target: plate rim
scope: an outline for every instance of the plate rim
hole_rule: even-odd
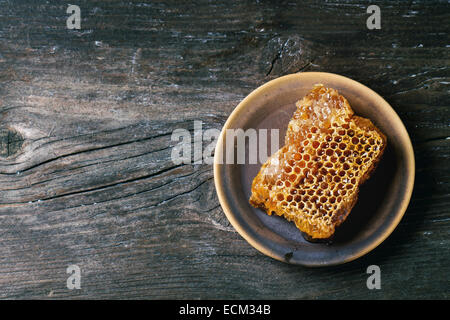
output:
[[[415,177],[415,159],[414,152],[411,140],[407,130],[401,119],[389,103],[377,93],[373,90],[357,81],[347,77],[333,73],[323,72],[302,72],[287,75],[273,79],[261,85],[249,93],[233,110],[222,128],[216,144],[213,166],[214,180],[215,187],[219,202],[227,218],[235,230],[253,247],[265,255],[286,263],[314,267],[340,265],[358,259],[371,251],[377,247],[389,237],[398,225],[403,217],[410,202],[413,190]],[[247,107],[247,101],[272,87],[276,86],[282,82],[290,79],[301,80],[301,78],[313,78],[316,77],[328,77],[335,78],[348,83],[357,88],[357,91],[363,90],[368,91],[374,96],[377,106],[381,106],[393,116],[395,121],[399,126],[398,128],[406,138],[404,149],[407,155],[405,161],[408,173],[406,186],[403,198],[393,220],[384,231],[377,235],[374,240],[370,242],[358,251],[344,259],[328,263],[307,263],[299,261],[287,261],[278,254],[256,239],[237,221],[235,214],[231,209],[223,189],[223,179],[219,174],[220,166],[224,165],[219,162],[223,155],[224,132],[233,122],[241,111]]]

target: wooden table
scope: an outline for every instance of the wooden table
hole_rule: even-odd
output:
[[[0,298],[89,298],[96,299],[229,298],[312,299],[335,298],[449,298],[450,152],[449,40],[450,6],[447,1],[376,1],[381,10],[381,30],[368,30],[366,22],[370,15],[365,11],[372,1],[230,1],[76,1],[81,10],[81,29],[67,29],[68,5],[57,1],[0,1]],[[259,253],[237,234],[224,216],[215,192],[212,166],[207,164],[174,164],[171,159],[172,131],[178,128],[193,130],[194,120],[202,121],[204,129],[220,129],[235,106],[252,90],[271,79],[290,73],[303,71],[326,71],[348,76],[372,88],[390,103],[405,123],[414,145],[416,158],[416,181],[412,201],[400,225],[385,242],[369,254],[353,262],[337,267],[311,269],[278,262]],[[381,267],[382,290],[368,290],[366,268],[373,264]],[[67,289],[68,265],[79,265],[81,272],[81,289]]]

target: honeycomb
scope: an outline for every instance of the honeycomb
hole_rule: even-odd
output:
[[[328,239],[334,234],[335,230],[347,217],[357,200],[359,186],[369,177],[382,155],[386,145],[386,136],[372,124],[370,120],[355,115],[346,99],[334,89],[316,85],[310,93],[295,104],[297,108],[288,126],[284,146],[269,158],[253,181],[250,202],[253,206],[262,208],[270,215],[274,213],[292,222],[311,239]]]

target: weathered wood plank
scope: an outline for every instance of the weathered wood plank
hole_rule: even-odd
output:
[[[415,298],[448,298],[450,178],[449,174],[450,140],[449,49],[450,9],[447,1],[377,2],[382,12],[382,30],[366,29],[366,7],[372,2],[344,1],[334,2],[312,1],[293,2],[247,1],[144,2],[140,1],[80,1],[82,30],[66,30],[67,4],[45,2],[0,0],[0,298]],[[212,167],[208,165],[175,165],[171,160],[171,134],[176,127],[192,130],[194,120],[202,121],[204,128],[220,129],[235,106],[252,90],[263,83],[281,75],[299,71],[323,71],[339,73],[366,84],[386,98],[402,118],[414,143],[417,165],[417,176],[413,199],[399,227],[387,241],[365,257],[343,266],[323,269],[309,269],[287,265],[263,256],[247,244],[228,223],[215,195]],[[380,265],[382,272],[382,291],[369,291],[366,287],[366,267],[371,264]],[[82,271],[82,290],[67,290],[65,269],[71,264],[78,264]]]

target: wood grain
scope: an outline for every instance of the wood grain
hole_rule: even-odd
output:
[[[0,298],[87,298],[91,299],[234,298],[316,299],[335,298],[449,298],[450,146],[449,50],[450,8],[447,1],[378,1],[382,15],[382,30],[367,30],[366,25],[368,1],[303,1],[299,2],[243,1],[150,1],[78,1],[82,15],[81,30],[68,30],[65,24],[67,4],[54,1],[0,1]],[[193,120],[202,120],[204,129],[220,129],[235,106],[254,88],[275,77],[300,71],[323,71],[341,74],[361,82],[379,93],[392,105],[406,125],[414,144],[417,166],[417,176],[413,198],[404,219],[389,239],[367,256],[343,266],[323,269],[310,269],[284,264],[262,255],[241,238],[228,223],[218,202],[214,187],[212,167],[208,165],[174,165],[170,157],[172,148],[171,133],[177,128],[193,129]],[[371,291],[366,288],[366,267],[372,264],[380,265],[382,272],[382,290]],[[81,290],[68,290],[66,268],[72,264],[78,264],[82,271]]]

